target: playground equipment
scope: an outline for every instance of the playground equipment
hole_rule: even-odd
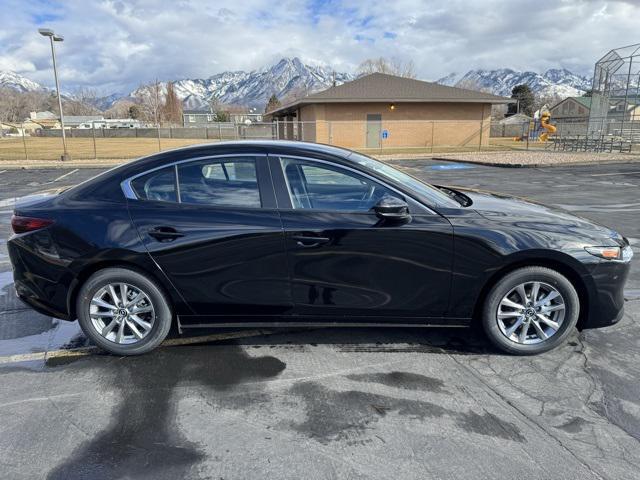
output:
[[[538,136],[538,140],[542,142],[548,141],[549,135],[556,133],[557,128],[549,123],[551,117],[550,112],[546,111],[541,114],[540,121],[540,128],[547,130]]]
[[[549,112],[545,110],[541,113],[539,118],[523,124],[522,129],[522,135],[513,139],[516,141],[535,141],[546,142],[549,140],[549,136],[556,133],[557,128],[549,123],[551,116]]]

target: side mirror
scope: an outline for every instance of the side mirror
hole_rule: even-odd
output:
[[[379,218],[384,220],[401,221],[410,220],[409,208],[406,202],[396,197],[388,196],[383,196],[373,208],[374,211]]]

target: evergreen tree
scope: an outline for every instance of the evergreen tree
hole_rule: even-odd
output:
[[[534,110],[535,97],[530,87],[525,84],[515,86],[512,90],[511,98],[518,100],[519,108],[519,112],[523,113],[529,116],[533,116]],[[509,104],[509,114],[515,114],[518,110],[517,104]]]
[[[275,94],[272,94],[269,99],[266,105],[265,109],[265,113],[267,113],[276,109],[281,106],[281,102],[280,102]]]

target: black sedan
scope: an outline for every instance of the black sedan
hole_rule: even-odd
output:
[[[18,296],[39,312],[67,320],[77,319],[87,336],[106,351],[121,355],[144,354],[160,344],[175,321],[179,332],[205,327],[286,326],[467,326],[479,321],[493,344],[511,354],[535,354],[560,345],[576,327],[583,329],[610,325],[622,318],[623,290],[632,253],[627,239],[607,228],[570,214],[517,198],[424,183],[385,164],[358,153],[327,146],[297,142],[264,141],[209,144],[165,152],[125,164],[59,194],[22,200],[16,207],[8,246]]]

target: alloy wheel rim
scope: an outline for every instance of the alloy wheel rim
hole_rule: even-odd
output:
[[[138,287],[127,283],[110,283],[99,289],[93,297],[90,304],[89,313],[92,325],[99,335],[111,342],[124,345],[137,343],[146,337],[152,329],[155,319],[155,313],[153,305],[148,294]]]
[[[548,283],[536,281],[528,281],[520,284],[511,289],[502,299],[499,304],[496,317],[498,326],[505,337],[516,343],[526,345],[536,344],[546,341],[555,335],[560,329],[565,317],[566,307],[563,297],[557,289]]]

